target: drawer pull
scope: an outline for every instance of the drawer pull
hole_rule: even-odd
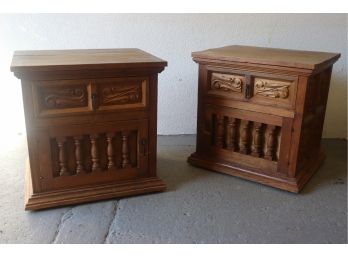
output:
[[[146,138],[142,138],[140,144],[141,142],[141,151],[144,156],[147,154],[147,148],[148,140]]]
[[[97,94],[96,93],[92,93],[91,98],[93,112],[94,111],[97,109]]]
[[[250,99],[252,96],[252,91],[251,78],[250,76],[246,76],[246,82],[245,93],[245,97],[246,99]]]

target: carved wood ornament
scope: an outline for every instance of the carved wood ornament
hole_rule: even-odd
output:
[[[58,156],[60,169],[59,168],[59,172],[60,176],[68,176],[69,174],[68,169],[67,171],[67,166],[66,149],[65,145],[66,141],[66,138],[64,137],[59,137],[61,138],[57,138],[57,143],[59,150]]]
[[[289,95],[289,89],[290,83],[286,82],[267,80],[256,80],[254,89],[255,95],[260,95],[265,97],[278,98],[286,99]]]
[[[224,141],[224,117],[220,115],[216,115],[215,126],[215,131],[216,135],[215,141],[217,146],[222,147],[223,147]]]
[[[139,85],[132,85],[128,86],[122,86],[124,87],[114,86],[106,87],[102,89],[102,95],[103,101],[102,99],[103,104],[119,104],[132,103],[136,103],[141,102],[142,98],[142,93],[141,86]]]
[[[220,74],[214,73],[212,74],[211,85],[211,89],[227,91],[240,92],[242,92],[243,81],[241,77],[228,74]]]
[[[83,159],[82,154],[82,149],[81,142],[83,138],[82,136],[77,136],[75,137],[74,138],[75,150],[76,168],[76,174],[81,174],[85,173],[85,172],[82,160]]]
[[[108,162],[107,167],[110,171],[111,170],[115,168],[114,156],[114,152],[113,143],[112,141],[114,137],[114,133],[107,133],[106,137],[107,141],[107,152]]]
[[[237,137],[237,119],[235,118],[228,117],[227,130],[227,149],[229,149],[233,151],[237,149],[238,147],[236,146],[237,142],[236,135]]]
[[[241,125],[242,127],[241,136],[241,140],[240,153],[245,154],[249,154],[250,150],[250,143],[249,145],[250,137],[250,128],[251,122],[246,120],[243,120]]]
[[[92,134],[91,136],[90,134],[91,148],[91,155],[92,167],[92,171],[100,171],[101,169],[99,161],[99,154],[98,143],[98,139],[99,135],[97,134]]]
[[[44,106],[49,109],[56,108],[64,108],[81,107],[86,106],[87,102],[87,95],[85,90],[81,87],[76,87],[78,88],[67,88],[63,89],[57,88],[48,88],[42,89],[41,93],[42,93],[44,101]]]
[[[128,144],[129,136],[128,132],[124,132],[122,135],[122,168],[126,168],[131,167],[129,156],[129,146]]]
[[[276,133],[275,135],[276,127],[277,126],[269,126],[269,128],[267,137],[266,150],[267,148],[265,155],[265,159],[271,160],[275,160],[276,156],[275,156],[276,138]]]
[[[255,157],[261,157],[262,153],[262,144],[261,146],[262,140],[262,123],[255,122],[254,125],[254,131],[253,144],[252,151],[251,155]]]

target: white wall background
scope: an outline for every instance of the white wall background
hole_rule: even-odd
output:
[[[13,51],[21,49],[60,49],[83,48],[106,48],[133,47],[140,48],[168,61],[169,66],[159,75],[158,128],[158,134],[194,134],[196,129],[197,86],[197,65],[191,60],[191,52],[201,50],[233,44],[238,44],[317,51],[339,52],[343,55],[334,66],[324,129],[324,137],[347,138],[347,15],[343,14],[38,14],[34,15],[0,15],[0,70],[1,82],[0,117],[8,121],[2,125],[1,131],[24,132],[24,125],[20,85],[19,81],[9,72],[9,68]]]

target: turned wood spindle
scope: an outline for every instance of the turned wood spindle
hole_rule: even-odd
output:
[[[253,144],[252,151],[251,155],[257,157],[261,157],[262,153],[261,137],[262,129],[262,123],[255,122],[254,125],[254,131]]]
[[[215,125],[216,123],[215,132],[215,138],[216,146],[223,147],[224,143],[224,117],[221,115],[216,115]]]
[[[126,168],[131,167],[129,158],[129,154],[128,137],[128,133],[124,134],[122,134],[122,168]]]
[[[228,118],[227,129],[227,149],[231,150],[233,151],[237,149],[237,142],[236,138],[237,134],[237,119],[235,118]]]
[[[98,144],[98,134],[93,134],[90,136],[91,146],[91,153],[92,167],[92,171],[100,171],[99,157]]]
[[[81,174],[86,173],[83,164],[82,159],[82,155],[81,140],[84,138],[81,136],[76,136],[78,137],[74,137],[75,150],[76,168],[76,173],[77,175]]]
[[[65,146],[66,138],[64,137],[60,137],[62,138],[57,138],[57,143],[59,150],[59,158],[60,174],[58,175],[62,176],[66,176],[70,175],[67,169],[66,153]]]
[[[113,144],[114,133],[108,133],[106,134],[107,144],[107,153],[108,161],[107,168],[110,170],[115,169],[114,155],[114,151]]]
[[[275,150],[276,136],[275,129],[276,131],[276,126],[272,126],[274,125],[270,126],[269,126],[268,130],[267,139],[266,151],[265,155],[265,159],[271,160],[275,160]]]
[[[242,121],[242,125],[241,140],[240,153],[245,154],[249,154],[250,150],[249,148],[250,134],[249,130],[250,128],[250,121]]]

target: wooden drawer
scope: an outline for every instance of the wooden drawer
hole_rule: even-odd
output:
[[[136,77],[134,78],[114,78],[83,80],[64,80],[54,81],[56,80],[35,81],[32,83],[33,103],[36,116],[41,117],[73,114],[80,113],[88,113],[105,111],[132,110],[144,109],[147,105],[148,100],[148,79]]]
[[[273,75],[274,74],[252,73],[246,73],[242,71],[237,71],[208,67],[206,90],[206,97],[208,102],[212,103],[217,100],[219,104],[225,105],[223,99],[230,100],[236,100],[240,102],[239,106],[241,109],[253,107],[250,104],[260,105],[270,107],[294,110],[296,97],[297,83],[297,77]],[[267,109],[263,110],[260,108],[260,112],[268,113]],[[233,103],[233,106],[228,107],[236,107],[236,103]],[[244,102],[248,105],[242,103]]]
[[[216,96],[234,99],[240,100],[244,100],[244,93],[243,93],[245,89],[246,79],[244,75],[235,73],[233,73],[211,72],[209,78],[209,82],[207,85],[207,94],[212,96]]]
[[[95,105],[96,110],[121,110],[127,109],[142,108],[146,107],[147,101],[147,96],[148,88],[147,90],[148,80],[145,78],[118,78],[114,79],[105,79],[95,80],[92,85],[96,85],[96,90],[94,93],[97,98]]]
[[[262,75],[254,75],[251,79],[251,86],[249,98],[249,102],[259,104],[285,108],[290,109],[294,109],[295,107],[296,92],[297,84],[296,78],[288,78],[281,77],[275,78],[274,76]]]

